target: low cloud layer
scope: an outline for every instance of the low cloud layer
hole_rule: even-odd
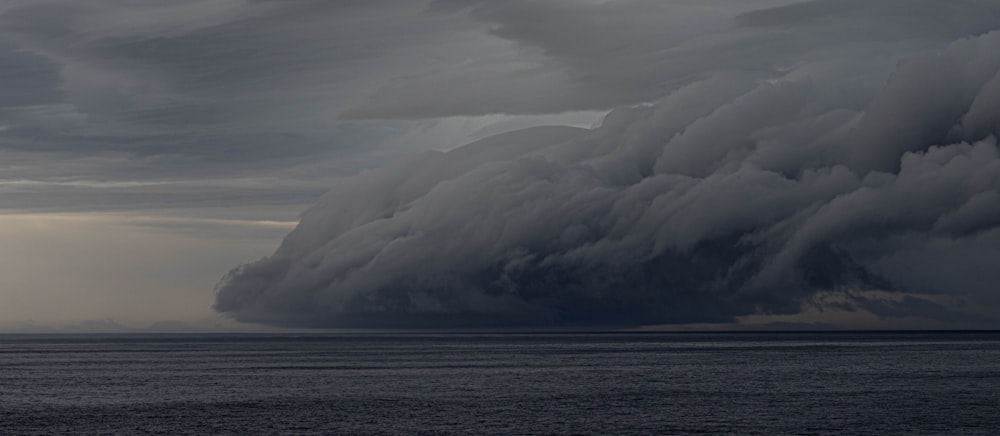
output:
[[[342,181],[310,210],[272,256],[233,270],[219,286],[215,307],[239,320],[289,326],[357,326],[374,327],[530,325],[622,325],[731,321],[746,314],[796,314],[818,294],[842,293],[841,306],[865,309],[880,316],[997,321],[969,311],[997,306],[1000,271],[991,265],[1000,254],[1000,32],[958,39],[941,49],[913,55],[895,65],[887,77],[857,60],[879,58],[864,49],[795,64],[770,77],[733,68],[704,68],[699,78],[652,104],[613,110],[596,129],[536,128],[495,136],[446,153],[431,153]],[[866,8],[860,2],[817,2],[808,7],[742,16],[741,26],[799,25],[825,14],[853,14]],[[985,3],[963,2],[965,12],[986,8]],[[905,298],[881,299],[871,296],[884,291]]]

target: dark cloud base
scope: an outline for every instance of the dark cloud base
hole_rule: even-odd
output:
[[[738,316],[759,313],[794,314],[817,293],[842,291],[858,307],[874,307],[879,316],[955,317],[954,311],[927,300],[880,303],[847,291],[873,289],[904,293],[940,294],[995,305],[1000,272],[978,266],[972,276],[962,272],[1000,257],[1000,162],[996,138],[1000,130],[1000,32],[957,41],[942,52],[917,56],[902,62],[883,87],[859,110],[840,92],[865,72],[831,65],[801,65],[779,80],[764,82],[727,73],[684,87],[652,106],[613,111],[597,130],[538,128],[497,136],[449,153],[432,153],[343,181],[310,210],[273,256],[233,270],[219,286],[215,308],[242,321],[294,326],[335,327],[428,327],[536,325],[622,325],[731,321]],[[933,270],[933,281],[912,279]],[[975,259],[949,255],[975,251]]]

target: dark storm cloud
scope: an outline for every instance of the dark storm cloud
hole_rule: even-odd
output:
[[[8,0],[0,6],[0,211],[100,211],[160,208],[182,215],[236,208],[263,220],[286,219],[333,187],[273,256],[232,273],[219,291],[217,308],[241,319],[287,325],[608,324],[729,320],[744,313],[793,313],[818,290],[873,289],[954,295],[997,307],[993,266],[998,244],[995,138],[1000,104],[996,35],[981,35],[1000,27],[1000,4],[992,0],[815,0],[628,0],[474,1],[183,0],[150,2],[47,0]],[[540,128],[505,134],[447,153],[424,153],[385,169],[384,165],[429,149],[446,150],[484,135],[554,119],[556,124],[589,125],[591,119],[563,111],[610,110],[600,129]],[[940,300],[910,303],[853,304],[883,316],[933,313]]]
[[[868,88],[869,73],[852,58],[803,64],[772,81],[751,73],[722,72],[674,91],[654,105],[615,110],[594,130],[539,128],[501,135],[446,153],[434,153],[344,181],[310,210],[273,256],[233,270],[220,286],[215,307],[244,321],[303,326],[422,326],[540,324],[641,324],[731,320],[743,314],[795,314],[818,293],[845,291],[843,298],[882,317],[956,317],[956,312],[933,299],[909,297],[884,302],[853,292],[866,290],[943,295],[996,306],[1000,272],[986,265],[1000,256],[1000,153],[998,145],[996,90],[1000,75],[1000,32],[955,41],[942,51],[920,54],[900,62],[883,86]],[[781,21],[802,22],[807,16],[793,13]]]

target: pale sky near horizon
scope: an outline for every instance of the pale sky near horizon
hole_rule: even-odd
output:
[[[663,324],[893,328],[999,328],[1000,294],[990,260],[1000,253],[1000,215],[995,118],[1000,112],[999,5],[992,1],[816,0],[403,1],[239,0],[116,1],[7,0],[0,10],[0,331],[36,325],[69,328],[90,320],[110,320],[136,329],[170,319],[205,328],[233,328],[232,320],[282,327],[376,327]],[[521,129],[553,125],[575,129]]]

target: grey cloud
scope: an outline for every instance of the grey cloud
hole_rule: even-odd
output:
[[[53,65],[45,58],[18,50],[16,46],[0,43],[0,83],[4,83],[0,90],[0,108],[27,106],[34,106],[57,103],[61,100],[62,96],[58,88],[59,78]]]
[[[375,63],[386,51],[398,50],[402,42],[427,43],[428,20],[407,24],[418,10],[399,2],[363,7],[357,2],[240,2],[213,0],[204,5],[220,4],[214,20],[191,19],[197,2],[172,2],[169,8],[161,4],[123,6],[109,2],[95,2],[83,5],[73,2],[21,2],[0,14],[0,31],[21,51],[49,61],[48,75],[57,70],[65,100],[108,134],[189,131],[272,131],[290,127],[302,133],[308,123],[295,122],[295,117],[331,120],[344,109],[331,102],[351,99],[351,88],[330,85],[359,75],[358,62]],[[385,32],[396,26],[398,32]]]
[[[703,34],[726,31],[734,14],[754,6],[730,4],[721,9],[718,4],[695,4],[684,2],[627,1],[623,2],[527,2],[437,1],[430,10],[465,15],[484,24],[482,30],[510,43],[507,47],[494,42],[494,52],[518,54],[513,60],[496,55],[450,69],[444,76],[436,74],[406,76],[385,84],[364,104],[347,113],[351,116],[387,118],[499,113],[544,113],[584,109],[608,109],[620,105],[652,101],[692,77],[707,70],[701,57],[724,56],[716,45],[698,48],[701,54],[685,58],[681,67],[676,54]],[[484,69],[497,75],[483,77]],[[757,5],[778,2],[752,2]]]
[[[638,0],[599,2],[561,1],[435,1],[432,11],[468,16],[483,23],[492,35],[512,43],[520,53],[513,67],[499,60],[483,61],[496,76],[485,75],[475,64],[456,66],[443,74],[407,75],[385,84],[364,103],[348,112],[351,117],[414,118],[464,114],[510,113],[540,113],[586,109],[604,109],[653,101],[682,86],[721,70],[753,71],[763,78],[780,77],[787,68],[850,54],[855,66],[870,71],[890,71],[894,62],[907,55],[939,46],[953,39],[991,31],[1000,17],[1000,5],[985,0],[961,0],[945,4],[932,0],[890,0],[874,2],[857,0],[780,1],[650,1]]]
[[[754,0],[478,1],[179,0],[159,2],[8,0],[0,8],[0,212],[166,209],[171,213],[287,219],[334,186],[273,257],[234,273],[221,289],[217,306],[241,319],[300,325],[631,323],[724,320],[754,312],[792,313],[818,289],[854,287],[962,294],[991,308],[1000,305],[993,288],[998,213],[993,160],[1000,98],[995,35],[948,44],[999,27],[1000,5],[991,0],[883,0]],[[496,137],[449,153],[427,152],[391,167],[348,176],[431,149],[446,150],[471,138],[550,120],[580,125],[585,117],[562,112],[616,108],[597,129],[535,129]]]
[[[422,123],[407,121],[341,121],[338,116],[383,81],[410,68],[432,68],[435,63],[460,61],[478,42],[472,36],[451,44],[449,36],[467,27],[459,18],[428,14],[424,3],[414,2],[191,0],[135,3],[99,0],[85,3],[65,0],[13,1],[0,6],[0,64],[5,85],[0,92],[0,154],[5,160],[0,183],[26,179],[49,184],[49,191],[25,190],[5,196],[3,209],[75,209],[90,202],[94,209],[145,207],[160,200],[173,206],[191,198],[193,208],[206,204],[182,192],[164,192],[152,197],[142,190],[119,193],[57,189],[63,181],[82,180],[179,182],[200,179],[211,189],[218,179],[284,179],[288,197],[301,207],[316,199],[316,186],[327,186],[331,180],[412,153],[409,149],[388,151],[390,141],[410,135]],[[234,190],[230,198],[251,205],[254,198]],[[421,149],[431,145],[413,142],[391,147]],[[308,171],[314,178],[297,177]],[[451,54],[457,46],[467,50]]]
[[[11,0],[0,9],[0,56],[5,85],[0,93],[0,156],[21,161],[4,169],[0,179],[47,182],[71,180],[158,181],[256,177],[264,181],[293,174],[288,195],[303,205],[315,199],[315,187],[333,184],[336,177],[371,168],[427,148],[448,148],[469,134],[447,116],[485,119],[482,114],[514,114],[530,125],[562,111],[609,108],[653,101],[686,85],[729,71],[748,80],[776,78],[795,68],[847,74],[856,79],[834,90],[851,110],[862,108],[902,54],[939,47],[952,38],[982,32],[996,19],[998,7],[986,1],[930,2],[883,2],[889,6],[823,0],[797,8],[795,0],[714,1],[512,2],[182,0],[166,2]],[[59,208],[62,201],[81,194],[52,188],[52,196],[25,191],[4,205]],[[960,128],[984,133],[993,127],[992,100],[985,92]],[[93,198],[94,207],[142,207],[143,192],[130,196]],[[432,123],[446,141],[419,134]],[[162,198],[169,203],[185,197],[181,194]],[[793,170],[798,157],[785,156]],[[246,204],[252,197],[233,195]]]
[[[995,124],[978,121],[1000,117],[990,98],[1000,70],[1000,32],[954,41],[940,53],[921,54],[900,63],[886,83],[865,99],[845,98],[842,89],[865,90],[865,74],[836,63],[805,64],[772,81],[760,81],[756,74],[722,73],[676,90],[653,105],[614,110],[594,131],[538,128],[493,137],[447,153],[433,153],[346,180],[309,210],[272,256],[233,270],[219,286],[215,308],[242,321],[297,326],[603,325],[731,321],[742,314],[795,314],[819,292],[841,292],[858,307],[884,316],[918,316],[953,320],[958,310],[931,299],[906,297],[916,291],[997,305],[998,271],[984,266],[999,255],[1000,217],[993,202],[1000,189],[1000,161]],[[865,301],[850,292],[871,289],[903,293],[899,303]],[[940,80],[945,72],[956,80]]]

